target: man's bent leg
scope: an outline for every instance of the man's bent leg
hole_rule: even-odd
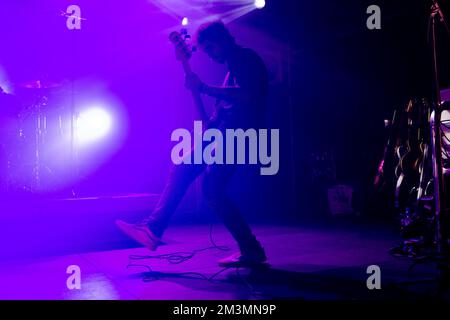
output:
[[[149,227],[157,237],[161,237],[168,225],[171,218],[184,196],[191,183],[200,175],[205,168],[205,165],[191,164],[183,164],[179,165],[175,165],[172,169],[162,194],[161,195],[155,208],[146,221]]]
[[[169,222],[169,220],[181,201],[189,186],[204,169],[205,165],[186,164],[174,165],[162,194],[155,208],[148,218],[142,222],[137,224],[131,224],[121,220],[117,220],[116,224],[125,234],[150,250],[155,250],[160,243],[160,239]]]
[[[207,168],[203,182],[203,190],[206,200],[211,208],[216,212],[239,245],[241,255],[258,262],[264,262],[266,259],[264,251],[261,245],[257,240],[247,223],[236,206],[227,195],[226,188],[235,170],[233,166],[226,166],[214,165]]]

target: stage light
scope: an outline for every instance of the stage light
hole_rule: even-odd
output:
[[[7,80],[6,72],[3,70],[1,66],[0,67],[0,86],[3,90],[4,92],[9,94],[12,93],[10,88],[9,83]]]
[[[182,20],[182,26],[187,26],[189,23],[189,21],[187,17],[184,17]]]
[[[9,82],[4,81],[0,78],[0,94],[1,92],[2,91],[7,94],[11,94],[11,92],[12,94],[11,89],[8,83]]]
[[[112,119],[109,113],[103,109],[98,107],[94,107],[85,110],[81,112],[78,118],[77,123],[77,141],[81,144],[91,143],[100,139],[107,135],[111,128],[112,123]]]
[[[261,9],[265,7],[265,0],[256,0],[254,1],[254,5],[257,9]]]

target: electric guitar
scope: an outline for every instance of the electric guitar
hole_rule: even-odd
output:
[[[413,192],[417,192],[417,200],[422,197],[427,178],[427,175],[424,160],[428,152],[427,139],[427,123],[429,106],[425,99],[421,100],[411,99],[406,108],[402,110],[400,133],[397,140],[396,152],[398,159],[398,164],[396,168],[397,183],[395,191],[396,202],[400,209],[410,202],[411,196]]]
[[[193,73],[189,61],[192,55],[194,49],[185,41],[190,37],[184,29],[181,33],[176,31],[170,33],[169,38],[175,48],[176,59],[180,61],[182,65],[184,71],[187,76]],[[199,92],[195,91],[191,91],[194,103],[198,113],[201,119],[204,123],[209,123],[210,120],[205,110],[204,106],[203,101]]]
[[[175,31],[169,34],[169,39],[175,48],[176,59],[181,62],[185,75],[188,76],[193,73],[189,62],[195,49],[195,47],[190,46],[187,41],[190,37],[185,28],[180,32]],[[231,108],[230,104],[222,100],[217,100],[214,106],[214,112],[212,116],[208,116],[203,103],[200,93],[196,91],[191,91],[195,107],[205,127],[216,127],[222,116]],[[229,72],[224,82],[224,86],[230,85],[231,80]]]

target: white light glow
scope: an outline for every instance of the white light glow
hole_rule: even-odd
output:
[[[265,0],[255,0],[254,3],[254,4],[257,9],[261,9],[265,7]]]
[[[112,119],[110,114],[102,108],[94,107],[85,110],[81,112],[77,121],[77,138],[79,143],[82,144],[90,143],[98,140],[106,136],[109,132],[111,128],[112,124]]]

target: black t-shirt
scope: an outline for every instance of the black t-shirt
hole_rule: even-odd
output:
[[[246,91],[250,98],[243,101],[219,101],[218,104],[225,104],[229,105],[219,113],[221,122],[221,127],[228,128],[254,128],[265,127],[266,115],[266,109],[268,89],[268,74],[266,66],[260,56],[254,51],[250,49],[236,46],[228,60],[228,73],[224,85],[229,86],[236,86]]]

